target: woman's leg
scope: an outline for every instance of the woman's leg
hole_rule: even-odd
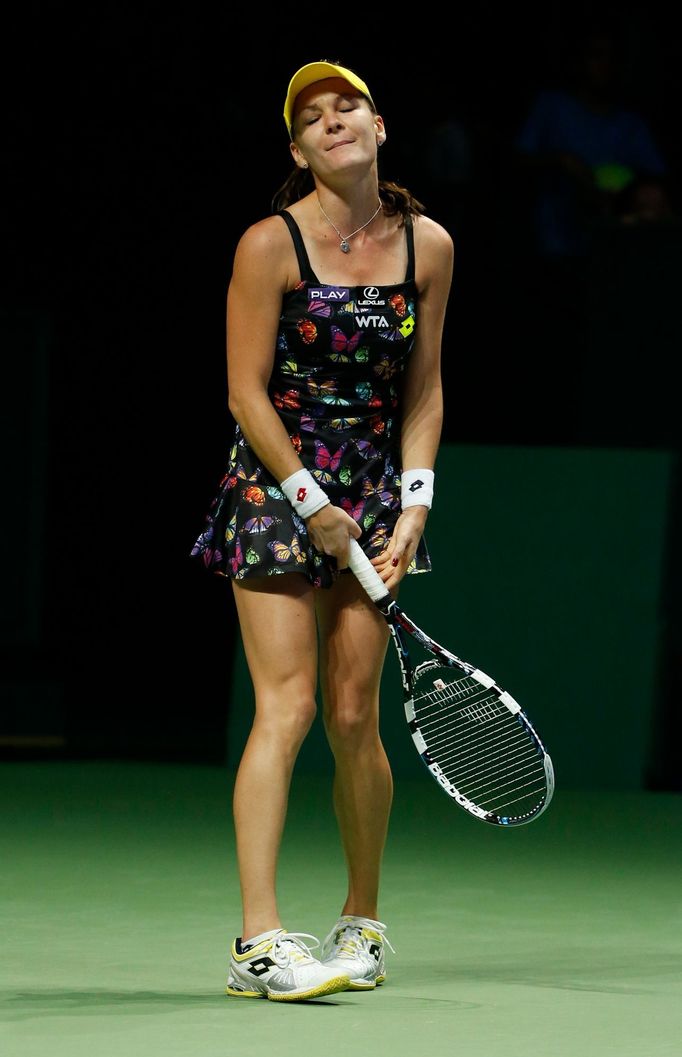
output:
[[[334,802],[348,868],[349,882],[348,894],[342,913],[377,919],[379,878],[393,793],[392,777],[388,760],[379,735],[379,695],[381,676],[390,632],[385,621],[354,576],[347,574],[340,576],[332,588],[317,595],[316,604],[320,641],[320,674],[326,734],[335,759]]]
[[[275,890],[277,858],[285,819],[290,782],[296,756],[316,714],[317,648],[314,589],[302,574],[292,573],[250,581],[232,581],[244,648],[255,694],[255,719],[239,765],[234,791],[233,806],[243,910],[242,937],[248,938],[280,926]]]

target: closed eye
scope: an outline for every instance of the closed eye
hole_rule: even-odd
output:
[[[345,105],[337,107],[338,112],[343,113],[351,112],[357,109],[359,102],[354,99],[350,100],[344,100]],[[304,126],[310,126],[316,122],[320,116],[319,111],[308,118],[304,118]],[[311,106],[310,109],[319,109],[315,106]]]
[[[352,107],[348,107],[346,108],[339,108],[339,112],[344,113],[351,112],[356,108]],[[318,117],[313,117],[305,122],[306,125],[310,125],[314,123],[318,120]]]

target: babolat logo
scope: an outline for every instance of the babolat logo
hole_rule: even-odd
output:
[[[381,306],[385,305],[385,300],[378,300],[379,290],[375,287],[368,287],[363,290],[364,300],[358,300],[356,304],[360,305]]]
[[[312,289],[309,292],[310,299],[313,300],[339,301],[340,302],[349,300],[349,288],[342,288],[327,286]]]

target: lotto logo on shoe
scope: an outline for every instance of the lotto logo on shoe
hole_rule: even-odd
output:
[[[249,971],[255,976],[259,977],[265,973],[276,964],[273,960],[266,956],[255,960],[249,963]]]
[[[298,489],[296,497],[297,501],[301,503],[305,501],[307,494],[307,490],[304,486]]]
[[[381,949],[379,944],[371,944],[369,948],[369,952],[372,957],[378,962],[379,960]]]

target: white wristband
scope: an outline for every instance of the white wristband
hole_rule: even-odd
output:
[[[315,513],[330,502],[328,497],[316,482],[308,470],[303,468],[285,479],[280,486],[294,509],[302,518],[306,518]]]
[[[430,509],[433,497],[434,471],[429,469],[411,469],[402,471],[401,482],[401,503],[402,509],[412,506],[423,505]]]

